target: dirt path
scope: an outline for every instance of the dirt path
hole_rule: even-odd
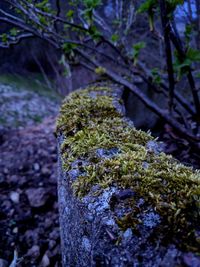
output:
[[[40,125],[28,127],[22,130],[5,131],[1,129],[0,138],[0,152],[1,156],[0,161],[0,222],[0,258],[6,260],[8,264],[12,261],[14,250],[18,250],[20,264],[16,266],[60,266],[59,231],[57,203],[56,164],[56,141],[53,133],[54,129],[54,118],[47,118]]]

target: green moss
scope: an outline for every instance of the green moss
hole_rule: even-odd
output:
[[[113,104],[113,98],[109,90],[103,87],[95,88],[96,98],[91,97],[90,94],[94,88],[76,92],[67,97],[62,106],[60,116],[57,123],[57,132],[63,134],[65,138],[62,147],[62,155],[65,170],[71,170],[71,163],[77,159],[86,159],[88,163],[84,168],[84,172],[73,183],[74,193],[81,197],[88,193],[93,185],[97,184],[104,188],[116,185],[121,188],[130,188],[149,203],[161,216],[167,225],[179,232],[188,230],[188,235],[193,236],[194,247],[197,248],[194,230],[200,219],[200,171],[195,171],[177,162],[170,156],[163,153],[155,154],[148,150],[146,145],[148,141],[153,140],[153,137],[146,133],[129,126],[122,116],[116,109]],[[96,152],[98,148],[110,149],[115,148],[119,148],[119,153],[111,157],[98,157]],[[124,229],[130,226],[131,220],[134,216],[130,214],[128,224],[126,218],[118,220],[118,225]],[[133,218],[132,222],[134,226],[137,220]],[[106,96],[102,91],[107,91]]]
[[[63,103],[60,111],[60,115],[57,121],[57,132],[61,132],[65,134],[65,135],[74,134],[85,127],[96,119],[101,121],[108,116],[111,117],[119,116],[112,104],[112,100],[111,96],[107,96],[103,95],[100,97],[96,98],[89,96],[89,93],[95,89],[98,96],[100,89],[100,92],[104,91],[108,91],[108,88],[104,87],[99,88],[91,87],[86,91],[80,90],[68,96]]]

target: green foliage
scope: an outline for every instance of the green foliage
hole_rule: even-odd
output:
[[[169,14],[170,13],[174,11],[177,7],[179,5],[183,5],[184,4],[184,0],[167,0],[166,2],[167,6],[167,10]]]
[[[186,58],[182,58],[178,52],[176,50],[174,54],[175,57],[174,68],[177,73],[177,79],[180,80],[180,79],[183,75],[188,73],[189,69],[194,62],[200,62],[200,51],[189,47],[187,50],[185,57]]]
[[[189,46],[190,38],[191,40],[191,35],[193,31],[193,27],[192,24],[187,24],[185,28],[185,32],[184,33],[187,46],[188,44]]]
[[[83,11],[82,13],[87,22],[90,24],[92,23],[93,9],[89,8],[84,10]]]
[[[145,48],[146,45],[145,42],[139,42],[135,44],[132,46],[132,56],[134,63],[134,65],[136,65],[138,60],[139,54],[141,50],[141,49]]]
[[[146,0],[143,4],[139,5],[141,6],[139,7],[137,12],[139,13],[143,13],[145,12],[150,13],[154,10],[155,11],[159,6],[159,1],[157,0]],[[171,12],[175,10],[178,5],[183,5],[184,1],[185,0],[167,0],[166,3],[168,10],[168,12]]]
[[[44,25],[48,26],[48,22],[46,18],[47,17],[45,17],[41,15],[40,14],[39,19],[40,23]]]
[[[15,28],[12,28],[10,31],[10,35],[14,37],[16,37],[19,31]]]
[[[95,68],[95,73],[98,75],[104,75],[106,73],[106,69],[105,68],[100,66],[101,67]]]
[[[200,72],[196,73],[195,77],[198,78],[200,78]]]
[[[142,4],[141,4],[137,11],[137,13],[145,13],[145,11],[148,15],[149,20],[150,30],[153,31],[154,27],[154,18],[155,14],[159,9],[159,1],[157,0],[147,0]],[[184,0],[167,0],[166,2],[167,14],[170,18],[173,14],[174,9],[175,10],[178,5],[182,5],[184,2]]]
[[[98,7],[101,3],[101,0],[84,0],[82,1],[86,8],[89,9],[94,9]]]
[[[66,17],[69,19],[72,19],[74,15],[74,10],[70,10],[72,9],[68,10],[67,15],[66,13]]]
[[[8,37],[6,33],[3,33],[1,36],[2,41],[3,43],[7,43],[8,39]]]
[[[155,7],[156,9],[157,4],[157,0],[147,0],[142,4],[141,4],[137,11],[138,13],[151,12]]]
[[[73,51],[77,46],[76,44],[70,43],[64,43],[62,46],[62,48],[65,54],[71,54]]]
[[[50,6],[49,0],[44,0],[40,2],[35,4],[35,7],[42,10],[42,11],[47,12],[47,13],[51,11]]]
[[[113,43],[117,43],[119,39],[119,35],[118,34],[114,34],[111,36],[111,40]]]
[[[192,48],[190,47],[189,47],[186,54],[186,58],[190,60],[192,64],[192,62],[199,62],[200,60],[200,51]]]
[[[153,82],[154,83],[158,85],[160,85],[162,81],[160,75],[159,74],[159,70],[157,68],[153,68],[151,71]]]
[[[88,30],[89,35],[93,38],[94,41],[99,41],[99,40],[101,36],[101,34],[98,30],[95,25],[91,25]]]
[[[89,24],[90,25],[92,24],[93,18],[93,10],[98,7],[101,3],[101,0],[83,0],[82,2],[85,8],[83,9],[82,13],[84,17]]]
[[[137,13],[143,13],[147,12],[149,21],[150,31],[153,31],[154,25],[154,15],[156,11],[157,7],[157,0],[147,0],[138,8]]]

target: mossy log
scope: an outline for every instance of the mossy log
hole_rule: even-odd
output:
[[[124,115],[124,107],[121,98],[122,90],[114,86],[107,86],[100,84],[79,90],[67,96],[62,105],[57,122],[57,130],[59,161],[59,176],[58,185],[60,216],[63,266],[112,266],[116,267],[135,266],[143,266],[147,267],[158,266],[200,266],[200,172],[183,165],[170,156],[162,152],[162,145],[148,133],[135,129],[132,123]]]

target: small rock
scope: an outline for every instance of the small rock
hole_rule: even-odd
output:
[[[10,175],[12,176],[8,176],[8,181],[12,183],[16,183],[20,180],[19,179],[17,175]]]
[[[159,266],[162,267],[166,267],[177,266],[176,261],[177,263],[177,258],[179,255],[179,251],[174,247],[176,246],[173,246],[169,247],[167,251],[162,260],[162,261]]]
[[[50,240],[48,246],[50,251],[51,250],[56,246],[56,241],[54,240]]]
[[[50,169],[44,166],[43,168],[42,166],[41,173],[41,174],[45,176],[49,176],[51,173]]]
[[[89,239],[85,236],[84,236],[82,240],[82,245],[85,250],[89,252],[91,251],[91,244]]]
[[[11,192],[10,195],[10,199],[11,199],[13,203],[18,204],[19,203],[20,195],[18,192]]]
[[[39,171],[40,170],[40,166],[39,163],[35,163],[33,164],[33,168],[35,171]]]
[[[41,187],[42,188],[31,188],[26,190],[25,192],[28,198],[29,202],[32,208],[33,207],[40,207],[45,205],[48,199],[48,195],[46,193],[45,189]]]
[[[40,247],[36,245],[33,246],[28,250],[27,255],[32,258],[37,259],[40,255]]]
[[[0,176],[0,184],[6,183],[5,182],[4,176]]]
[[[52,219],[48,218],[46,218],[44,224],[45,229],[47,229],[51,227],[53,222],[52,223]]]
[[[11,207],[12,209],[12,205],[11,201],[7,200],[6,200],[2,202],[1,207],[1,211],[6,214],[10,213]]]
[[[184,264],[188,267],[200,267],[200,257],[196,256],[192,253],[185,253],[184,257],[183,255]]]
[[[1,258],[0,259],[0,267],[7,267],[8,266],[8,262],[5,260]]]
[[[40,266],[43,267],[45,267],[50,266],[50,262],[49,258],[45,253],[44,255],[41,262]]]
[[[114,219],[106,217],[105,216],[102,220],[103,224],[107,225],[108,226],[115,226],[116,224]]]
[[[57,226],[49,235],[50,238],[54,240],[58,240],[60,236],[59,228]]]
[[[31,230],[27,230],[25,233],[24,238],[25,236],[25,242],[27,243],[28,247],[31,247],[37,244],[38,242],[39,236],[37,231],[35,230],[36,231]]]
[[[123,243],[128,244],[126,243],[131,241],[129,240],[131,240],[133,236],[131,228],[128,228],[123,234]]]
[[[8,174],[9,172],[10,171],[6,168],[4,168],[3,171],[4,174]]]
[[[13,233],[16,234],[18,233],[18,227],[16,227],[13,229]]]

